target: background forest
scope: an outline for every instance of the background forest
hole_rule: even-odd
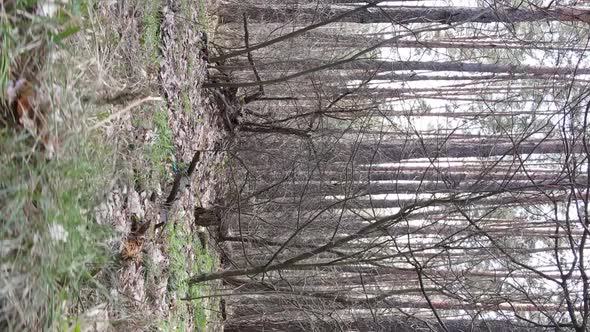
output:
[[[221,272],[194,276],[193,282],[222,278],[232,313],[224,327],[230,331],[290,330],[401,331],[427,330],[456,331],[587,330],[590,315],[588,269],[588,152],[589,69],[587,53],[590,15],[584,2],[482,1],[331,1],[290,2],[226,1],[220,8],[225,23],[219,27],[216,55],[208,59],[232,79],[220,79],[205,86],[227,89],[238,88],[243,92],[243,118],[233,153],[236,161],[231,180],[230,228],[219,238],[227,247],[229,265]]]

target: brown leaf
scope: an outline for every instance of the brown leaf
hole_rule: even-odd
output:
[[[129,238],[125,241],[123,245],[123,249],[121,253],[122,258],[126,260],[136,260],[140,258],[141,251],[142,251],[145,240],[141,237],[137,238]]]
[[[51,107],[48,101],[38,93],[34,85],[26,79],[20,79],[15,82],[10,81],[7,91],[8,110],[4,112],[9,118],[7,122],[13,125],[17,129],[28,131],[40,144],[43,151],[48,159],[53,158],[57,142],[56,138],[51,135],[48,126],[48,117],[51,112]]]
[[[132,217],[132,224],[131,231],[123,245],[123,249],[121,254],[123,259],[131,259],[135,260],[140,259],[140,255],[144,245],[145,241],[145,234],[149,228],[151,223],[148,221],[141,222],[137,219]]]

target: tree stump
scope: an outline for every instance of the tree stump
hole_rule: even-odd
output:
[[[218,209],[214,208],[210,209],[199,207],[195,207],[194,211],[195,223],[197,225],[206,227],[220,224],[220,215]]]

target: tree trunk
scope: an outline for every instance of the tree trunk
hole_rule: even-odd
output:
[[[419,6],[415,7],[405,6],[384,6],[380,8],[367,8],[345,17],[341,21],[353,23],[393,23],[398,24],[421,23],[438,23],[451,24],[464,22],[485,23],[510,23],[544,21],[590,22],[590,11],[581,9],[568,8],[546,9],[487,8],[471,7],[437,7]],[[335,5],[327,6],[286,4],[280,6],[232,3],[223,5],[220,10],[226,24],[241,21],[242,13],[246,13],[250,20],[265,23],[281,23],[290,22],[294,20],[298,22],[315,22],[323,20],[349,12],[358,7],[343,5]]]
[[[525,75],[521,78],[525,78],[538,76],[545,77],[553,75],[572,75],[574,72],[579,75],[586,74],[590,74],[590,68],[585,67],[576,68],[572,67],[528,66],[508,64],[489,64],[447,61],[449,62],[427,61],[391,61],[369,60],[356,60],[329,68],[329,70],[354,70],[363,72],[380,74],[389,72],[402,71],[417,71],[426,70],[435,72],[444,71],[471,73],[517,74]],[[268,68],[283,74],[288,70],[293,71],[300,71],[311,68],[328,65],[331,62],[323,60],[305,59],[273,63],[266,65],[263,63],[257,65],[257,69],[264,70]],[[384,74],[380,79],[389,79]],[[360,74],[356,79],[361,79]]]

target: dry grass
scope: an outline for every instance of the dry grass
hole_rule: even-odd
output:
[[[0,10],[0,101],[5,112],[8,85],[23,77],[32,82],[38,95],[50,101],[51,109],[48,119],[48,129],[56,142],[54,158],[47,160],[35,137],[21,128],[0,123],[0,331],[43,330],[73,331],[91,328],[116,330],[130,325],[140,329],[164,324],[146,321],[144,313],[132,311],[135,307],[109,293],[109,280],[120,268],[116,235],[109,224],[99,224],[95,210],[112,188],[122,183],[141,188],[157,189],[167,182],[174,167],[172,137],[165,105],[159,98],[158,71],[161,59],[159,26],[161,18],[160,1],[126,1],[112,5],[96,0],[73,0],[57,6],[52,16],[41,16],[34,0],[3,1],[14,5]],[[186,267],[179,248],[197,243],[191,236],[172,237],[167,244],[175,264],[171,276],[181,275]],[[197,303],[190,310],[174,312],[174,319],[182,322],[189,313],[198,326],[204,326],[204,313]],[[206,252],[198,252],[207,269],[214,268]],[[142,137],[147,131],[153,134],[151,138]],[[117,312],[116,318],[106,312]]]
[[[35,136],[16,125],[5,122],[0,129],[0,254],[0,329],[10,331],[75,329],[87,308],[82,305],[75,308],[73,304],[82,301],[79,295],[91,292],[108,298],[97,276],[114,264],[115,254],[108,241],[112,235],[110,228],[96,222],[94,209],[103,199],[106,192],[119,180],[127,176],[127,171],[120,169],[122,147],[128,138],[117,135],[118,119],[110,119],[109,123],[101,122],[122,107],[111,100],[103,101],[124,91],[134,94],[146,84],[147,78],[140,78],[123,69],[125,61],[120,58],[125,50],[120,38],[114,38],[113,29],[97,9],[95,1],[72,1],[57,6],[52,16],[44,16],[34,1],[9,1],[0,14],[2,52],[0,52],[0,79],[4,117],[8,119],[7,88],[21,78],[31,82],[38,98],[49,99],[51,107],[48,116],[48,129],[57,142],[55,156],[47,161]]]

